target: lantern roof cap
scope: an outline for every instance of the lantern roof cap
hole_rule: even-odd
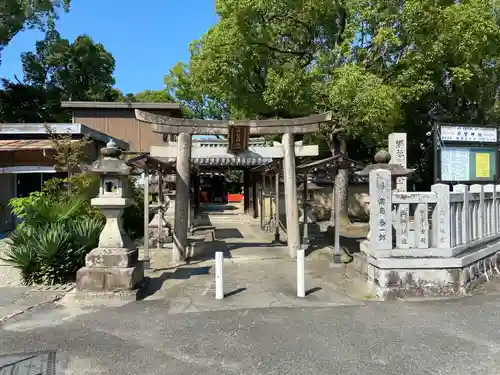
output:
[[[381,169],[386,170],[390,172],[392,177],[406,177],[410,175],[415,172],[415,169],[409,169],[402,166],[398,164],[390,164],[391,157],[390,153],[385,150],[380,150],[375,154],[374,159],[375,163],[373,164],[366,165],[364,169],[355,173],[360,176],[369,176],[369,174],[372,170]]]
[[[117,146],[115,142],[111,139],[107,144],[105,148],[101,149],[101,158],[100,158],[92,164],[91,172],[102,175],[131,175],[132,168],[122,159],[120,159],[122,152]]]

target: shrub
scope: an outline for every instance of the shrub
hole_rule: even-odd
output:
[[[91,206],[90,199],[97,195],[98,179],[91,175],[80,174],[64,179],[53,179],[46,182],[42,192],[36,192],[25,198],[13,198],[9,203],[13,213],[24,220],[9,237],[10,248],[3,257],[4,261],[19,269],[25,284],[58,284],[74,280],[77,270],[84,266],[86,254],[98,246],[99,237],[105,223],[105,219],[96,207]],[[143,195],[131,179],[129,189],[134,203],[125,209],[123,217],[124,228],[133,240],[144,235],[144,224]]]
[[[123,223],[124,229],[131,239],[136,239],[144,237],[144,203],[143,190],[138,188],[135,183],[135,179],[130,178],[129,182],[128,191],[129,191],[129,195],[132,200],[132,204],[125,209],[123,215]]]
[[[76,220],[62,220],[37,226],[25,225],[16,229],[9,237],[10,248],[6,253],[3,260],[20,270],[24,283],[28,285],[37,284],[59,284],[74,280],[77,270],[84,265],[86,254],[98,245],[98,240],[104,224],[101,220],[95,218],[83,217]]]
[[[36,192],[25,198],[14,198],[9,203],[14,213],[24,220],[9,237],[10,248],[4,256],[3,260],[20,270],[24,281],[28,286],[34,283],[53,284],[64,283],[73,280],[77,270],[84,265],[86,254],[98,245],[99,236],[104,226],[103,216],[93,216],[89,214],[91,207],[88,202],[79,197],[74,197],[66,195],[50,195],[45,192]]]

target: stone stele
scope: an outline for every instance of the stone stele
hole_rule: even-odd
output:
[[[129,176],[132,169],[120,158],[121,152],[111,140],[101,152],[102,158],[93,163],[91,171],[100,177],[100,188],[98,197],[91,200],[91,204],[99,208],[106,219],[106,224],[100,236],[98,247],[90,252],[86,257],[85,266],[77,272],[76,292],[102,293],[113,295],[136,295],[132,291],[136,289],[144,277],[144,269],[142,263],[138,261],[138,250],[125,232],[122,225],[122,217],[124,209],[131,203],[127,189]]]

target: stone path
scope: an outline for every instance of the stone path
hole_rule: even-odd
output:
[[[296,260],[289,258],[287,245],[271,245],[275,234],[262,231],[258,222],[247,215],[223,211],[219,212],[218,207],[212,208],[198,222],[198,229],[192,239],[195,248],[193,261],[187,265],[175,265],[171,263],[171,249],[156,249],[152,251],[152,269],[147,273],[150,278],[147,290],[143,293],[145,300],[164,300],[169,302],[168,313],[176,313],[215,310],[285,306],[323,306],[355,304],[368,297],[358,275],[346,266],[331,268],[331,248],[318,249],[306,258],[306,284],[307,298],[301,299],[296,297]],[[224,300],[215,300],[214,295],[215,264],[214,260],[216,251],[222,251],[225,259],[224,268],[224,290],[227,296]]]
[[[300,307],[346,305],[358,304],[368,297],[364,291],[364,286],[358,275],[353,271],[351,266],[332,267],[326,250],[313,253],[306,259],[306,298],[296,298],[296,261],[285,256],[270,258],[247,257],[243,256],[225,257],[224,268],[224,290],[226,297],[222,300],[215,300],[215,260],[202,261],[176,267],[149,271],[150,279],[143,298],[147,300],[168,300],[169,308],[166,312],[171,314],[189,312],[246,308],[285,307]],[[276,250],[262,246],[258,250],[264,255],[266,251],[271,253]]]

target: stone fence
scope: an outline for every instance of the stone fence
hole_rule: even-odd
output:
[[[437,184],[432,186],[430,192],[394,192],[394,183],[389,171],[379,169],[370,172],[370,233],[362,248],[367,258],[363,268],[369,284],[378,295],[383,297],[389,294],[456,294],[465,292],[478,281],[487,280],[495,274],[499,273],[500,257],[500,185],[456,185],[451,192],[449,185]]]

